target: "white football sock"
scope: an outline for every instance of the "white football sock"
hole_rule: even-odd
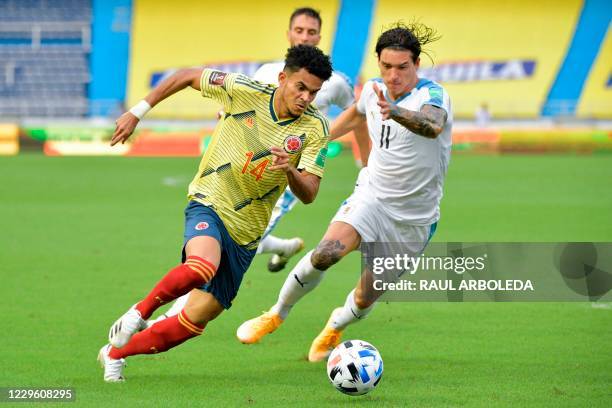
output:
[[[283,254],[291,249],[291,239],[282,239],[271,235],[267,235],[266,237],[261,240],[257,249],[257,254],[270,253]]]
[[[353,289],[346,298],[346,302],[339,312],[331,316],[333,317],[330,324],[334,329],[342,331],[349,325],[352,323],[365,318],[371,311],[374,307],[375,303],[365,309],[362,309],[357,306],[354,299],[354,294],[355,290]]]
[[[323,277],[324,272],[313,267],[311,261],[312,249],[303,257],[288,275],[283,286],[280,291],[277,303],[271,309],[271,311],[280,315],[281,319],[285,319],[293,306],[305,295],[317,286]]]
[[[188,293],[176,299],[168,311],[156,318],[152,323],[153,324],[178,314],[184,307],[189,297],[189,293]]]

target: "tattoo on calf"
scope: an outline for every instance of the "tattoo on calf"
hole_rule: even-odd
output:
[[[347,248],[338,240],[325,240],[321,241],[312,255],[312,263],[314,267],[320,270],[326,270],[342,258],[342,252]]]

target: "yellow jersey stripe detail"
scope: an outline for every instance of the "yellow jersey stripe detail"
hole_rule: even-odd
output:
[[[270,111],[271,94],[277,88],[262,84],[242,75],[217,73],[213,75],[213,70],[205,69],[201,81],[204,96],[212,98],[223,105],[227,116],[220,121],[215,129],[211,142],[189,187],[189,197],[212,209],[220,218],[232,239],[239,245],[254,249],[265,230],[275,204],[287,185],[287,177],[281,172],[270,171],[272,157],[268,154],[271,146],[283,147],[289,138],[300,137],[301,145],[298,151],[290,154],[289,161],[294,167],[307,168],[315,174],[322,176],[323,166],[317,166],[317,159],[327,143],[327,125],[315,107],[309,107],[308,113],[289,121],[275,122]]]
[[[236,83],[239,84],[244,85],[267,94],[271,95],[273,92],[273,88],[263,85],[261,85],[256,82],[248,82],[237,78]]]

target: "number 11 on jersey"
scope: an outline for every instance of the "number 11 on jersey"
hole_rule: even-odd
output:
[[[389,139],[391,127],[392,126],[383,124],[382,126],[380,138],[380,148],[383,148],[383,144],[385,145],[384,147],[388,149],[389,147]]]

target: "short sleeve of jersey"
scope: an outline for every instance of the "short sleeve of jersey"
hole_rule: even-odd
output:
[[[359,100],[356,105],[357,111],[363,115],[367,114],[366,113],[366,101],[367,97],[370,92],[373,92],[372,85],[372,81],[367,81],[362,88],[362,91]]]
[[[201,92],[202,96],[210,98],[222,104],[224,111],[231,114],[232,100],[236,79],[245,76],[240,74],[228,73],[208,68],[204,69],[200,80]]]
[[[327,154],[327,146],[329,138],[328,124],[327,119],[320,117],[322,127],[313,130],[307,137],[307,142],[301,154],[301,157],[297,168],[302,169],[319,177],[323,176],[325,161]]]
[[[267,63],[260,66],[253,76],[252,75],[253,80],[266,84],[278,84],[278,74],[282,71],[284,67],[284,63],[272,62],[274,63]]]
[[[448,114],[450,110],[449,101],[448,95],[442,86],[434,82],[431,82],[426,85],[427,92],[424,100],[421,106],[426,105],[430,105],[438,107],[445,110]]]
[[[333,104],[339,107],[344,110],[346,109],[354,103],[354,96],[353,87],[349,79],[343,74],[339,72],[334,72],[332,79],[334,81],[332,85],[336,88],[335,96],[333,101]]]

